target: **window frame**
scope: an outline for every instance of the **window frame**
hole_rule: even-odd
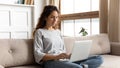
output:
[[[78,13],[66,14],[61,14],[60,18],[62,19],[60,20],[68,20],[81,19],[94,18],[99,18],[99,11],[92,11],[88,12]]]

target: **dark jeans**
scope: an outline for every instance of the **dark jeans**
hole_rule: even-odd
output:
[[[83,68],[82,65],[83,64],[87,64],[88,66],[88,68],[97,68],[101,65],[103,61],[101,56],[92,56],[94,57],[89,57],[88,59],[81,61],[74,62],[66,61],[47,61],[43,63],[44,68]]]

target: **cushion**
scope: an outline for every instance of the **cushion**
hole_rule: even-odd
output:
[[[1,64],[0,67],[0,68],[4,68]]]
[[[5,67],[14,66],[21,65],[30,64],[34,63],[33,50],[33,40],[29,39],[0,39],[0,64],[4,66]]]
[[[92,55],[101,54],[110,53],[110,43],[108,37],[108,35],[106,34],[99,34],[97,35],[88,36],[76,37],[64,37],[64,41],[66,48],[67,52],[70,53],[71,53],[71,49],[72,51],[74,41],[87,40],[92,40],[93,41],[90,53]]]
[[[22,65],[24,66],[20,66],[8,67],[9,68],[44,68],[39,65]]]
[[[119,56],[111,55],[102,55],[104,63],[103,61],[103,64],[99,67],[102,68],[120,68],[120,57]]]

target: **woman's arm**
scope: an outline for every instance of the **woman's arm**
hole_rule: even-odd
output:
[[[44,53],[43,46],[42,34],[40,30],[38,30],[35,32],[34,41],[34,54],[35,60],[37,63],[41,63],[40,62],[42,59],[46,54]]]

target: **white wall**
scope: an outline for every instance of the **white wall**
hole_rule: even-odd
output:
[[[17,3],[18,0],[0,0],[0,3],[11,4],[13,4]]]
[[[39,17],[42,11],[44,6],[45,6],[45,0],[34,0],[35,7],[34,16],[35,14],[34,19],[34,29],[35,27],[38,22]]]
[[[32,38],[32,26],[33,18],[32,18],[33,16],[32,11],[34,7],[33,6],[19,5],[15,5],[11,4],[13,5],[7,4],[0,4],[0,39],[27,39]]]

